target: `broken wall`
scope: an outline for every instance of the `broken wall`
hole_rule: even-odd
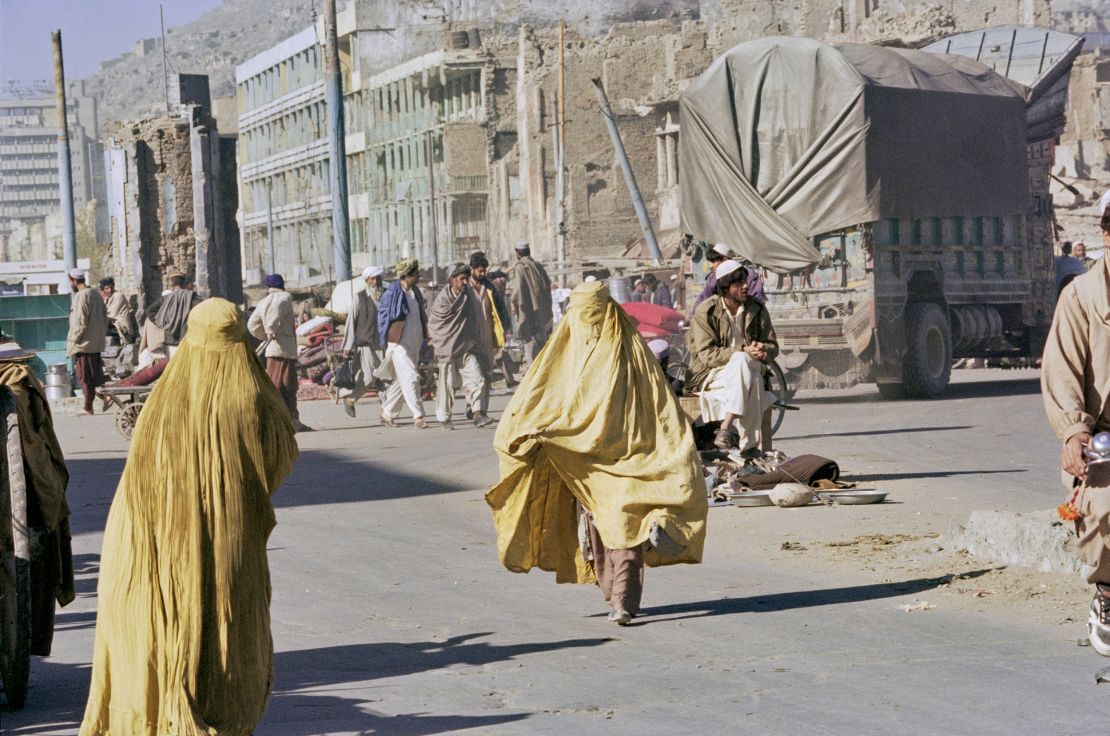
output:
[[[111,249],[106,267],[125,294],[137,294],[140,307],[151,304],[169,284],[170,274],[183,272],[202,296],[222,296],[234,300],[241,299],[238,228],[235,223],[236,189],[234,147],[222,143],[217,130],[197,112],[199,108],[189,107],[183,115],[152,118],[121,125],[108,135],[106,151]]]
[[[1074,63],[1070,79],[1066,126],[1056,150],[1052,172],[1060,179],[1051,183],[1060,240],[1081,241],[1092,247],[1099,247],[1102,241],[1099,224],[1100,214],[1097,207],[1099,200],[1110,184],[1110,57],[1102,50],[1097,49],[1092,52],[1081,54]]]

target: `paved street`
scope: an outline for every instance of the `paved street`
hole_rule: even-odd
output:
[[[320,431],[299,436],[302,453],[292,476],[275,497],[279,524],[270,541],[277,682],[258,736],[314,736],[318,734],[800,734],[1104,734],[1107,687],[1094,685],[1094,672],[1109,663],[1076,642],[1085,635],[1085,589],[1075,580],[1014,570],[944,551],[935,537],[977,509],[1038,510],[1061,503],[1055,443],[1045,424],[1036,371],[959,371],[945,400],[883,403],[873,387],[798,397],[802,411],[788,415],[777,444],[790,455],[814,452],[838,460],[848,480],[891,491],[890,503],[879,506],[784,509],[711,508],[705,564],[647,571],[644,616],[625,629],[608,624],[600,592],[588,586],[556,586],[549,574],[514,575],[500,567],[484,492],[497,478],[491,430],[383,429],[369,404],[351,421],[333,404],[305,405],[302,418]],[[3,735],[76,734],[88,688],[101,531],[128,447],[107,418],[62,417],[58,423],[70,470],[79,599],[59,614],[54,657],[33,662],[34,685],[24,712],[0,714]]]

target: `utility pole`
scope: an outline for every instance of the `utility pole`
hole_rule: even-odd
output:
[[[268,272],[270,274],[277,273],[276,266],[276,255],[273,236],[272,184],[272,177],[267,179],[267,234],[268,256],[269,263]]]
[[[593,82],[597,90],[598,98],[618,161],[621,166],[626,185],[628,189],[654,265],[659,265],[662,259],[662,255],[654,233],[652,225],[624,147],[615,116],[612,111],[605,91],[600,78],[595,78]]]
[[[425,152],[430,210],[432,256],[433,264],[432,283],[439,283],[438,230],[436,200],[433,161],[433,148],[432,131],[428,129],[425,133]]]
[[[63,256],[67,270],[77,268],[76,236],[71,165],[71,155],[68,128],[66,96],[61,34],[59,30],[52,33],[56,103],[59,130],[57,139],[59,182],[59,190],[61,206],[63,245]]]
[[[161,43],[162,49],[162,61],[164,81],[165,100],[166,112],[168,116],[170,112],[170,102],[168,76],[166,42],[164,20],[164,12],[163,5],[160,4]]]
[[[559,285],[565,288],[567,279],[565,270],[566,260],[566,233],[564,220],[565,216],[564,206],[565,202],[565,42],[565,21],[560,19],[558,29],[558,92],[556,97],[557,115],[556,174],[556,253],[560,272]]]
[[[346,171],[345,132],[343,105],[341,68],[339,63],[336,12],[336,0],[325,0],[325,73],[326,83],[325,92],[328,122],[332,216],[333,246],[335,266],[335,279],[337,283],[351,279],[351,265],[348,191]]]

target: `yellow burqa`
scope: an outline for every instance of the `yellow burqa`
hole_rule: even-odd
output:
[[[273,652],[269,618],[270,585],[265,543],[275,523],[270,496],[290,470],[298,452],[286,406],[248,346],[242,318],[233,304],[215,297],[200,304],[189,314],[187,334],[140,414],[127,463],[108,516],[101,561],[92,685],[80,736],[249,736],[262,715],[271,689]]]
[[[595,575],[579,549],[575,500],[592,513],[603,544],[609,549],[632,548],[647,541],[653,521],[685,549],[678,555],[666,558],[649,549],[644,558],[648,565],[701,562],[707,511],[706,487],[692,432],[660,367],[622,310],[599,281],[580,285],[570,296],[570,307],[518,389],[500,421],[495,438],[502,481],[485,496],[494,514],[501,562],[511,571],[526,572],[533,567],[555,572],[557,582],[593,582]]]

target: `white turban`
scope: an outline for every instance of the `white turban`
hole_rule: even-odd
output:
[[[86,278],[86,273],[83,269],[77,268],[69,270],[68,274],[70,278],[81,281]]]
[[[362,272],[362,278],[365,280],[374,277],[381,277],[384,273],[384,267],[372,265],[366,267]]]
[[[741,268],[740,264],[734,260],[725,260],[718,265],[715,270],[715,274],[717,281],[719,281],[729,274]]]

